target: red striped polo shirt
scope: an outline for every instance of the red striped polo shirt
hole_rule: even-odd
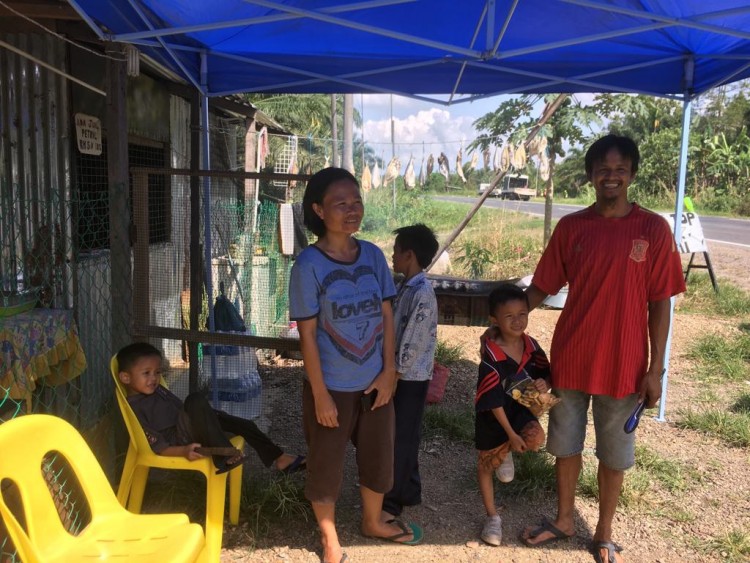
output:
[[[569,286],[567,301],[556,326],[550,351],[553,387],[571,389],[619,398],[635,392],[648,367],[648,302],[666,299],[685,290],[681,262],[670,228],[665,219],[633,203],[632,212],[621,218],[606,218],[595,212],[593,206],[561,218],[536,269],[533,279],[534,285],[547,294],[556,294],[567,282]]]

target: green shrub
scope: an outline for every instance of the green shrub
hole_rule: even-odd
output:
[[[459,345],[453,345],[441,339],[438,339],[435,354],[435,361],[438,363],[446,366],[457,362],[463,358],[463,348]]]

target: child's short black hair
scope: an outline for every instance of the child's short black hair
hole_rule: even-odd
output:
[[[629,137],[612,134],[608,134],[600,138],[591,145],[587,151],[585,157],[585,169],[587,177],[590,178],[592,173],[594,164],[597,162],[603,161],[609,151],[613,149],[617,150],[623,158],[629,159],[631,163],[631,171],[634,175],[638,169],[640,157],[639,150],[635,142]]]
[[[508,302],[518,300],[524,302],[528,308],[529,304],[528,297],[525,291],[521,288],[515,285],[509,283],[505,283],[492,290],[488,297],[488,307],[490,316],[495,316],[495,312],[498,307]]]
[[[414,225],[402,227],[394,230],[392,233],[396,235],[395,242],[402,251],[413,251],[421,268],[426,268],[431,262],[439,248],[439,244],[434,233],[430,228],[423,224],[419,223]]]
[[[161,352],[155,347],[148,343],[142,342],[137,342],[124,347],[117,353],[118,369],[121,371],[129,372],[138,360],[142,358],[155,356],[162,358]]]
[[[326,234],[326,229],[324,221],[316,214],[313,208],[313,204],[321,205],[323,201],[325,194],[331,184],[343,180],[351,180],[359,189],[359,184],[355,177],[346,169],[330,167],[321,170],[312,176],[308,181],[303,197],[303,221],[306,227],[316,236],[321,237]]]

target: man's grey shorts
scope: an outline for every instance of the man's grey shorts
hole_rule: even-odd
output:
[[[635,433],[628,434],[624,432],[624,425],[636,404],[638,395],[634,394],[618,399],[603,395],[590,395],[579,391],[564,389],[555,389],[553,393],[562,400],[550,411],[548,432],[547,451],[556,457],[563,458],[581,454],[584,448],[589,404],[591,401],[596,441],[596,457],[607,467],[614,470],[625,470],[633,466],[635,461]]]

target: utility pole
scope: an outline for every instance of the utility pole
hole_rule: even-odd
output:
[[[354,175],[353,146],[353,94],[344,94],[343,123],[343,167]]]
[[[332,147],[332,167],[339,167],[338,144],[337,121],[337,107],[336,94],[331,94],[331,125]]]

